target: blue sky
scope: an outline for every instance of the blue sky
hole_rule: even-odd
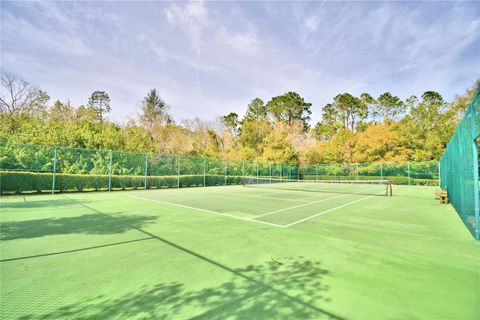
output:
[[[1,1],[1,71],[12,73],[46,90],[53,99],[70,100],[75,105],[85,103],[93,90],[104,90],[111,96],[113,121],[121,122],[136,115],[140,102],[150,88],[157,88],[169,105],[176,120],[198,116],[207,121],[234,110],[242,116],[249,102],[257,96],[266,101],[273,96],[294,90],[313,103],[312,120],[319,121],[322,106],[331,101],[336,94],[346,92],[357,94],[368,92],[375,96],[387,90],[403,98],[413,94],[419,95],[426,90],[436,90],[449,100],[469,87],[480,75],[480,2],[86,2],[13,2]]]

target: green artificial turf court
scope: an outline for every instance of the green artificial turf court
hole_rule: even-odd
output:
[[[8,319],[229,319],[480,319],[480,248],[450,205],[440,205],[434,198],[435,187],[394,186],[392,197],[376,192],[332,190],[322,192],[263,187],[222,186],[216,187],[15,197],[6,197],[1,200],[1,319]]]

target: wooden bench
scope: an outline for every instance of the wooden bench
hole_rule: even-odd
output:
[[[444,190],[440,190],[436,192],[436,199],[439,199],[441,204],[448,204],[449,202],[448,196],[448,192]]]

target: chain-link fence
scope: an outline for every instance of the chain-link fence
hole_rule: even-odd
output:
[[[346,164],[305,164],[273,163],[205,158],[159,154],[87,149],[64,147],[18,144],[3,142],[0,145],[0,190],[3,195],[13,193],[85,191],[168,188],[212,186],[241,184],[244,177],[296,179],[311,180],[389,180],[394,184],[417,185],[438,185],[438,162],[372,163]]]
[[[456,130],[440,160],[441,170],[441,187],[448,192],[449,199],[464,223],[476,239],[480,239],[479,185],[478,148],[480,133],[480,89],[478,88],[465,114]]]

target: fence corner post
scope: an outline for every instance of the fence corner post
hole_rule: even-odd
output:
[[[56,145],[54,148],[54,156],[52,180],[52,189],[51,194],[53,195],[55,194],[56,180],[56,170],[57,160],[58,148]]]
[[[113,153],[110,149],[109,164],[109,190],[107,191],[111,192],[112,182],[112,174],[113,170],[112,165]]]
[[[224,159],[224,185],[227,185],[227,173],[228,175],[227,161],[228,160]]]
[[[204,160],[203,163],[203,184],[205,188],[206,186],[206,158],[202,159]]]
[[[407,163],[408,177],[408,185],[412,184],[411,183],[411,179],[410,168],[410,162]]]
[[[147,182],[148,166],[148,153],[145,153],[145,162],[144,179],[144,190],[148,189],[147,188]]]
[[[181,167],[180,159],[181,159],[179,155],[177,158],[177,188],[180,188],[180,165]]]

